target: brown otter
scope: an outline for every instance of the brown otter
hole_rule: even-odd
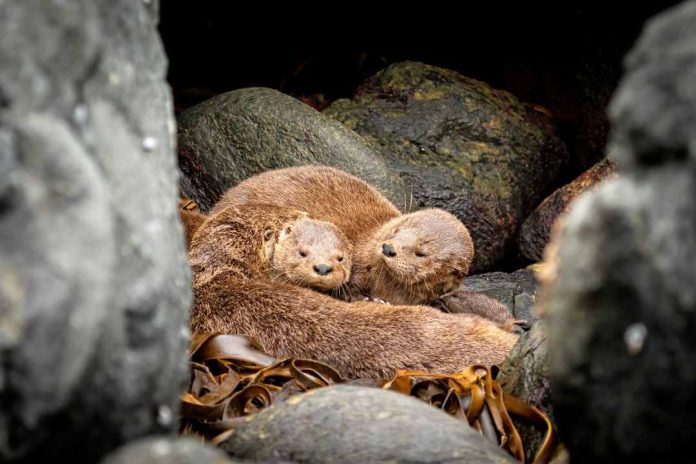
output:
[[[344,302],[308,289],[261,280],[240,279],[232,272],[222,272],[204,284],[195,286],[191,325],[192,333],[224,333],[248,335],[258,340],[266,352],[277,357],[290,356],[320,360],[329,364],[347,377],[389,377],[397,368],[449,373],[460,371],[473,364],[495,365],[504,361],[518,336],[501,329],[492,321],[473,315],[443,313],[435,308],[424,306],[393,306],[370,302]]]
[[[352,247],[346,238],[334,225],[327,222],[309,219],[305,213],[287,208],[269,206],[249,207],[240,208],[231,207],[213,214],[198,228],[191,241],[189,255],[196,282],[200,283],[223,271],[232,273],[241,278],[271,279],[275,281],[310,287],[320,291],[339,291],[348,281],[350,274]],[[240,269],[253,270],[253,273],[240,273]]]
[[[182,224],[184,228],[185,236],[186,240],[186,244],[190,247],[193,236],[198,228],[203,224],[208,217],[197,211],[192,211],[181,209],[179,211]]]
[[[484,294],[478,292],[457,290],[444,295],[439,298],[432,303],[433,306],[446,312],[461,314],[474,314],[491,320],[504,330],[522,333],[530,328],[530,323],[525,320],[515,319],[505,305],[494,299]]]
[[[477,363],[492,365],[503,361],[516,341],[518,336],[498,328],[494,322],[473,315],[445,314],[432,307],[418,306],[392,306],[369,302],[346,303],[305,288],[268,281],[267,276],[272,264],[273,237],[279,237],[288,225],[302,219],[304,215],[298,211],[270,206],[251,205],[223,210],[204,223],[194,237],[191,253],[196,257],[191,327],[194,334],[217,332],[248,335],[257,339],[268,353],[277,356],[291,356],[315,359],[326,362],[348,377],[388,377],[396,368],[425,370],[435,372],[455,372]]]
[[[394,304],[417,304],[428,303],[445,293],[455,289],[468,272],[473,256],[473,245],[468,230],[457,218],[443,210],[427,209],[404,215],[380,193],[364,181],[337,169],[321,166],[304,166],[265,172],[248,179],[226,192],[213,211],[217,211],[231,205],[262,203],[289,207],[308,212],[314,218],[334,223],[353,244],[354,248],[351,288],[357,293],[384,300]]]

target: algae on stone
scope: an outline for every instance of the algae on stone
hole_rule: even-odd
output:
[[[441,207],[455,214],[470,228],[476,248],[474,267],[477,272],[490,269],[503,258],[514,242],[519,224],[556,184],[557,179],[568,158],[566,150],[556,131],[554,123],[546,114],[520,102],[512,95],[449,70],[414,62],[393,64],[368,80],[357,90],[353,100],[339,99],[323,112],[340,121],[360,134],[382,153],[389,164],[412,189],[416,206]]]

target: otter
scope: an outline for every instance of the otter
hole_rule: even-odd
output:
[[[306,286],[320,291],[340,292],[350,277],[352,247],[349,241],[334,225],[327,222],[310,219],[306,213],[282,207],[260,206],[256,207],[229,207],[213,214],[204,221],[192,237],[189,252],[189,260],[194,272],[194,285],[208,280],[221,272],[231,273],[240,278],[269,279],[278,282]]]
[[[265,172],[247,179],[226,192],[213,209],[217,211],[231,205],[261,203],[289,207],[308,212],[313,218],[330,222],[336,225],[353,245],[354,250],[350,284],[352,299],[365,296],[395,304],[427,304],[444,294],[455,289],[468,273],[473,257],[473,243],[466,227],[456,217],[441,209],[426,209],[404,215],[378,191],[365,182],[345,172],[327,166],[304,166]]]
[[[263,280],[241,279],[232,272],[222,272],[203,284],[194,287],[194,302],[191,319],[191,331],[195,334],[223,333],[247,335],[259,341],[265,352],[276,357],[294,357],[319,360],[335,368],[345,377],[389,378],[398,369],[408,369],[439,373],[455,373],[475,364],[496,365],[504,361],[518,338],[516,334],[503,330],[490,320],[471,314],[448,314],[428,306],[393,306],[368,301],[346,302],[300,287]]]
[[[190,246],[193,236],[197,230],[207,218],[207,216],[201,213],[199,208],[195,201],[185,197],[180,197],[178,205],[179,207],[180,220],[183,225],[187,248]]]
[[[384,378],[393,375],[396,369],[411,369],[445,373],[460,371],[473,364],[495,365],[505,359],[518,337],[514,334],[501,329],[492,321],[473,315],[443,313],[433,307],[404,305],[394,306],[365,301],[349,303],[305,288],[272,281],[267,278],[273,259],[274,237],[280,237],[286,228],[304,219],[305,214],[292,209],[266,205],[250,205],[228,208],[216,213],[202,225],[193,240],[192,252],[197,258],[194,266],[194,302],[191,318],[192,334],[226,333],[247,335],[258,340],[266,352],[277,357],[289,356],[314,359],[327,363],[349,378],[365,377]]]
[[[523,333],[531,328],[531,323],[525,320],[515,319],[505,305],[494,299],[486,295],[479,292],[456,290],[440,297],[431,304],[433,306],[445,312],[464,314],[474,314],[488,319],[496,323],[501,329],[518,333]]]
[[[207,216],[197,211],[191,211],[184,209],[179,209],[180,218],[181,222],[184,228],[185,236],[187,247],[190,247],[192,240],[194,234],[207,218]]]

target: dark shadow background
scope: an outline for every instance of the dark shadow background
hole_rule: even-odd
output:
[[[565,177],[570,180],[603,156],[609,128],[605,114],[606,105],[620,78],[623,57],[635,41],[647,17],[679,2],[674,1],[628,2],[594,2],[566,1],[551,5],[523,1],[508,5],[503,2],[462,2],[457,6],[424,2],[391,7],[340,3],[307,5],[275,6],[269,3],[250,5],[228,0],[161,0],[160,32],[170,60],[169,81],[172,86],[177,112],[218,93],[249,86],[268,86],[303,99],[319,109],[336,98],[347,97],[368,77],[391,63],[407,60],[414,60],[448,68],[511,92],[524,101],[545,106],[553,113],[574,160]]]

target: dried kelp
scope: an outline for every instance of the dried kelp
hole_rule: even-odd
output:
[[[244,336],[214,334],[193,338],[190,349],[192,376],[189,391],[182,395],[182,435],[198,434],[215,445],[224,441],[242,420],[273,403],[279,403],[294,395],[312,389],[343,383],[352,383],[389,389],[418,398],[462,420],[524,463],[525,457],[523,444],[511,418],[512,415],[547,428],[546,437],[534,459],[534,463],[548,462],[555,445],[555,437],[552,424],[542,412],[503,392],[500,386],[494,379],[496,371],[480,365],[472,366],[462,372],[448,375],[414,371],[398,370],[393,378],[388,380],[366,379],[348,380],[343,378],[331,367],[318,361],[288,358],[277,360],[263,353],[262,348],[252,340]]]

